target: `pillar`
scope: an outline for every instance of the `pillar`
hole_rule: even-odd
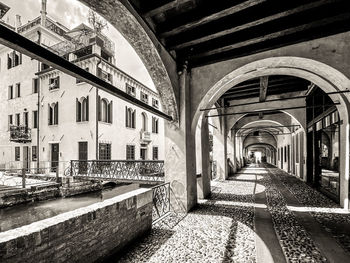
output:
[[[202,122],[201,133],[201,159],[202,173],[200,189],[198,194],[200,198],[206,198],[210,195],[211,191],[210,178],[210,164],[209,143],[209,135],[208,118],[204,118]]]
[[[195,130],[192,134],[191,128],[190,107],[191,101],[189,76],[187,72],[187,67],[185,64],[182,70],[179,74],[180,95],[179,98],[179,125],[170,122],[166,122],[165,127],[165,181],[170,183],[171,187],[171,201],[172,207],[175,211],[188,212],[197,202],[196,170],[195,145]]]

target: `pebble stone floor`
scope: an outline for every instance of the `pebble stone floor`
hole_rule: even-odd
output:
[[[324,209],[340,209],[337,205],[299,180],[278,169],[264,165],[252,165],[225,181],[212,181],[212,194],[209,200],[200,200],[198,205],[186,215],[173,213],[164,220],[154,225],[150,234],[138,241],[128,248],[120,258],[109,258],[107,262],[240,262],[244,263],[257,262],[265,262],[263,258],[257,258],[257,236],[255,232],[256,219],[255,214],[255,198],[257,194],[266,193],[266,208],[270,215],[274,231],[274,235],[277,239],[285,258],[285,262],[331,262],[323,254],[310,235],[299,221],[296,215],[288,207],[285,199],[280,190],[281,184],[288,189],[298,200],[302,205],[314,207],[327,207]],[[341,214],[323,213],[311,210],[310,214],[329,232],[350,257],[349,236],[329,227],[331,221],[336,220],[350,225],[350,213]]]

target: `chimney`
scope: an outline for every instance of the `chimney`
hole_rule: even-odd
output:
[[[41,25],[44,26],[45,26],[46,22],[47,6],[47,0],[42,0],[41,9],[40,14],[41,12]]]
[[[17,30],[22,24],[21,21],[21,16],[17,14],[16,17],[16,19],[15,26]]]

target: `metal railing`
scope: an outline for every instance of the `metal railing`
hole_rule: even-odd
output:
[[[118,180],[145,181],[164,182],[164,161],[138,160],[89,160],[85,161],[77,160],[72,160],[70,164],[70,170],[69,175],[73,176],[77,176],[91,178],[96,178],[106,180]]]
[[[153,192],[153,201],[152,218],[153,224],[154,224],[161,220],[165,217],[170,213],[170,183],[163,183],[165,184],[158,185],[152,188]]]
[[[24,189],[26,188],[28,189],[34,187],[40,187],[52,185],[56,185],[60,182],[58,170],[57,168],[55,173],[38,173],[38,168],[24,168],[16,169],[18,168],[5,169],[1,168],[0,171],[0,193],[12,190]]]

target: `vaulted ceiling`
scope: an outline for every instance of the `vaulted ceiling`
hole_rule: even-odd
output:
[[[155,34],[159,40],[178,62],[188,61],[190,66],[194,67],[219,61],[243,56],[287,45],[330,35],[350,30],[350,7],[348,0],[221,0],[217,1],[199,0],[128,0],[134,8]]]

